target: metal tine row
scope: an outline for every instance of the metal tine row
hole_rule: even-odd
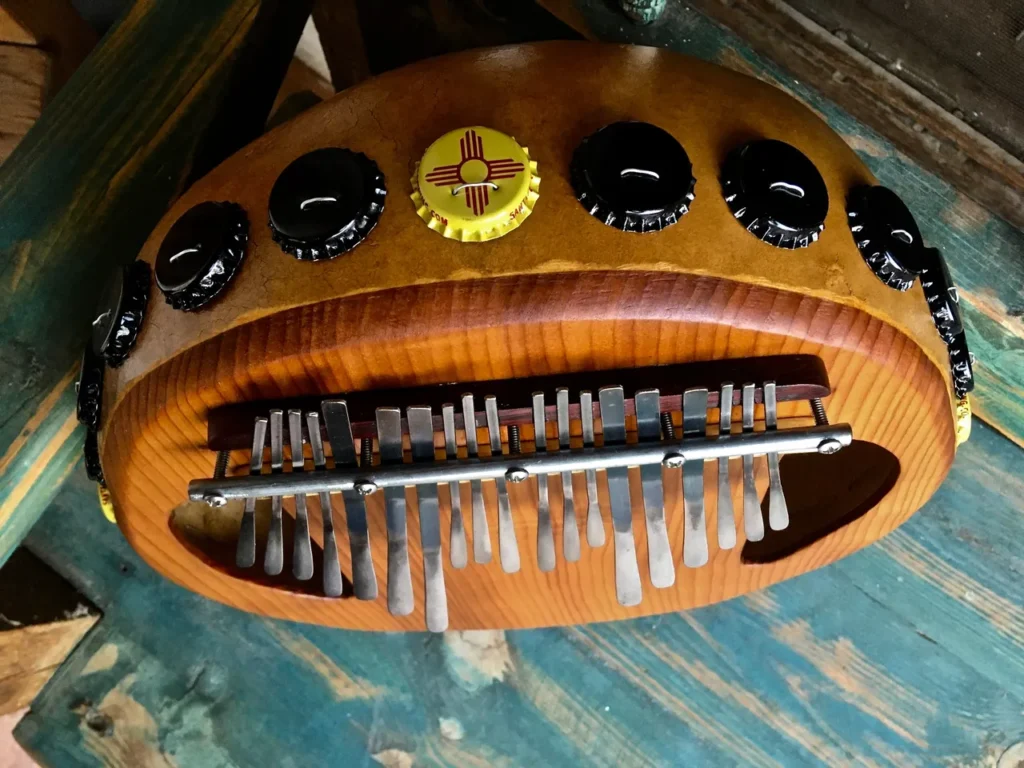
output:
[[[624,607],[640,604],[642,591],[633,533],[628,468],[610,467],[604,470],[607,477],[614,544],[616,596]],[[416,486],[424,567],[426,624],[431,631],[443,631],[448,623],[442,552],[438,486],[429,483]],[[393,615],[409,615],[414,607],[407,536],[405,488],[389,486],[383,489],[388,537],[387,583],[388,609]],[[661,465],[647,464],[640,467],[650,578],[655,588],[668,588],[676,582],[665,511]],[[670,466],[681,466],[684,509],[683,565],[697,569],[709,560],[704,497],[704,461],[680,462]],[[377,583],[370,549],[364,493],[377,490],[373,483],[360,490],[359,483],[352,490],[342,491],[350,542],[355,596],[368,601],[377,598]],[[345,400],[324,401],[323,415],[336,467],[372,466],[372,442],[364,437],[360,463]],[[660,411],[660,391],[651,388],[634,393],[638,442],[674,440],[676,436],[671,414]],[[521,565],[506,477],[497,477],[499,558],[504,572],[516,573]],[[256,419],[250,473],[261,474],[265,441],[269,425],[272,474],[283,471],[283,411]],[[556,561],[547,475],[537,475],[537,557],[540,570],[553,571]],[[621,385],[599,389],[598,398],[606,447],[626,443],[625,397]],[[406,408],[412,462],[435,462],[433,412],[428,405]],[[383,464],[403,463],[402,413],[399,408],[382,407],[375,410],[380,459]],[[329,492],[319,492],[324,544],[324,593],[339,596],[342,588]],[[732,503],[728,456],[718,459],[718,547],[727,550],[736,546],[736,522]],[[580,536],[571,472],[560,472],[563,502],[562,553],[568,563],[580,559]],[[753,456],[742,457],[744,531],[748,541],[764,538],[764,524],[755,484]],[[458,481],[447,481],[450,502],[449,559],[454,568],[468,565],[467,539]],[[709,390],[689,388],[682,396],[682,438],[707,438]],[[296,521],[292,573],[301,580],[314,575],[306,498],[296,496]],[[474,562],[490,563],[492,552],[481,480],[471,480]],[[282,497],[273,495],[264,570],[272,576],[283,571]],[[788,512],[781,484],[778,453],[766,456],[769,478],[769,525],[774,531],[788,527]],[[586,469],[587,501],[586,537],[589,547],[603,547],[606,537],[598,501],[596,469]],[[255,562],[255,498],[246,498],[236,559],[242,568]],[[570,450],[569,391],[561,388],[554,393],[558,450]],[[549,450],[544,392],[531,396],[536,453]],[[468,458],[479,456],[474,395],[466,394],[461,402]],[[292,472],[303,472],[302,412],[293,410],[288,413]],[[483,405],[491,455],[502,454],[497,399],[489,395]],[[327,468],[318,413],[308,412],[306,422],[315,469]],[[458,459],[454,404],[444,404],[441,413],[446,460]],[[731,434],[735,385],[724,382],[719,392],[719,436]],[[594,447],[593,394],[584,390],[579,396],[583,448]],[[753,432],[755,384],[746,382],[740,391],[741,431]],[[766,431],[778,428],[776,383],[763,384]],[[519,428],[510,425],[510,453],[519,454]]]
[[[377,597],[377,586],[370,551],[364,499],[358,493],[347,492],[343,494],[352,552],[354,589],[358,598],[371,600]],[[357,465],[354,442],[346,406],[343,401],[324,402],[324,416],[336,466]],[[341,596],[342,583],[329,493],[318,493],[323,524],[323,589],[327,596]],[[292,557],[293,575],[300,580],[312,579],[314,571],[306,496],[297,495],[295,499],[296,517]],[[269,575],[279,575],[284,569],[283,500],[282,496],[271,496],[271,519],[264,556],[264,571]],[[245,503],[236,553],[236,565],[245,568],[254,566],[256,553],[255,528],[255,497],[247,497]],[[292,472],[304,472],[305,460],[303,446],[303,413],[298,410],[289,410],[288,417]],[[283,472],[283,411],[275,409],[270,412],[269,425],[272,474]],[[315,469],[326,469],[326,458],[320,431],[320,415],[310,411],[305,417]],[[250,474],[261,475],[269,419],[256,418],[250,465]]]

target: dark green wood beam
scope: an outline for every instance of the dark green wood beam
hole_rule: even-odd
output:
[[[84,434],[76,427],[74,381],[98,290],[114,267],[134,259],[146,237],[171,202],[190,181],[260,134],[312,0],[179,0],[175,2],[136,3],[89,56],[0,169],[0,565],[44,509],[80,454]]]

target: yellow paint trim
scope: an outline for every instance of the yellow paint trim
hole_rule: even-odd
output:
[[[53,458],[78,426],[77,413],[71,412],[60,428],[45,446],[30,470],[19,481],[12,489],[10,493],[0,506],[0,529],[12,517],[16,509],[28,494],[30,490],[46,469]]]
[[[49,415],[71,381],[76,378],[81,363],[77,360],[72,367],[47,395],[0,459],[0,475],[4,474],[19,452],[31,436]]]

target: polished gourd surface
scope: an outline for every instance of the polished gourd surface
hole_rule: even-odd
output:
[[[889,449],[902,465],[893,490],[869,513],[815,543],[769,565],[743,564],[740,545],[728,552],[711,545],[711,563],[696,570],[678,569],[676,586],[654,591],[646,581],[642,605],[626,609],[615,602],[611,548],[584,550],[582,560],[542,574],[533,563],[537,518],[528,512],[514,517],[524,565],[519,574],[503,574],[497,562],[445,571],[452,628],[565,624],[679,610],[741,594],[832,561],[882,536],[915,511],[940,484],[955,454],[946,357],[918,287],[905,294],[889,290],[867,269],[845,225],[842,202],[848,189],[872,178],[842,141],[806,109],[768,86],[715,67],[657,51],[558,43],[464,54],[412,67],[371,81],[271,133],[230,160],[188,192],[155,231],[140,258],[152,262],[163,235],[183,211],[203,200],[233,200],[247,209],[251,224],[249,251],[236,279],[220,298],[198,313],[182,314],[154,300],[136,348],[123,367],[107,374],[101,442],[103,464],[124,533],[154,567],[189,588],[248,611],[366,630],[423,627],[415,497],[410,495],[409,531],[416,609],[409,617],[391,617],[383,601],[327,600],[239,578],[170,529],[171,512],[185,500],[188,480],[210,474],[213,454],[206,448],[206,413],[224,403],[395,386],[794,353],[817,354],[825,362],[834,394],[826,402],[831,420],[852,424],[856,437]],[[458,244],[426,230],[406,196],[412,164],[433,137],[460,124],[496,125],[529,147],[543,181],[534,214],[515,232],[487,244]],[[575,200],[566,169],[575,143],[601,125],[624,118],[660,124],[683,142],[693,162],[697,199],[680,223],[663,232],[640,236],[617,231],[589,217]],[[382,220],[363,244],[331,262],[302,264],[276,247],[264,225],[269,190],[279,172],[300,154],[334,144],[371,154],[386,176],[389,192]],[[781,251],[759,242],[734,221],[720,194],[717,176],[721,160],[735,144],[760,136],[781,139],[799,147],[822,171],[832,202],[822,239],[805,250]],[[666,483],[666,508],[674,559],[678,564],[682,539],[679,482]],[[384,517],[370,498],[370,535],[378,578],[386,574]],[[638,561],[646,563],[643,514],[633,505]],[[714,481],[706,471],[708,527],[714,529]],[[513,502],[528,510],[533,481],[513,490]],[[343,570],[349,566],[344,526],[336,524]],[[781,413],[795,423],[809,415],[792,405]],[[247,457],[234,454],[231,472],[245,472]],[[314,538],[321,528],[312,507]]]

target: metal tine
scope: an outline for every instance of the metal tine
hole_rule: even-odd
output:
[[[255,564],[256,546],[255,515],[256,497],[246,497],[244,504],[244,508],[236,550],[236,566],[243,568],[251,567]],[[259,475],[262,471],[264,446],[266,441],[266,436],[268,421],[267,417],[258,417],[255,419],[252,450],[250,460],[250,475]]]
[[[624,606],[637,606],[642,601],[642,590],[632,527],[632,514],[627,467],[614,467],[606,470],[613,527],[616,592],[618,602]],[[601,388],[598,393],[605,445],[624,444],[626,439],[624,391],[621,386]]]
[[[562,533],[563,555],[568,562],[577,562],[581,557],[580,540],[573,495],[572,472],[561,472],[561,478],[563,501],[563,526]],[[564,388],[558,388],[556,392],[556,410],[559,445],[560,449],[571,449],[569,413],[569,390]]]
[[[605,532],[601,515],[598,494],[596,469],[586,469],[585,474],[587,489],[588,504],[587,521],[587,541],[589,546],[593,548],[605,546]],[[593,398],[591,391],[580,391],[580,398],[582,434],[584,448],[592,448],[594,444]]]
[[[506,481],[503,476],[496,479],[498,503],[498,523],[499,555],[503,571],[513,573],[520,571],[520,560]],[[501,455],[502,451],[497,403],[495,396],[487,396],[485,400],[485,411],[492,455]]]
[[[492,558],[492,549],[487,518],[482,489],[482,481],[478,480],[470,481],[472,509],[474,562],[481,564],[488,564]],[[476,414],[473,394],[466,393],[462,397],[463,416],[467,443],[467,454],[470,459],[478,456],[478,447],[476,425]]]
[[[661,465],[656,464],[639,466],[641,478],[648,546],[650,578],[655,588],[667,588],[675,583],[675,572],[667,529],[664,502]],[[659,441],[661,437],[660,392],[656,388],[636,392],[634,397],[638,440],[642,442]]]
[[[683,464],[682,475],[684,506],[684,536],[683,559],[684,565],[691,568],[700,567],[708,562],[709,556],[704,507],[704,461],[693,461]],[[708,389],[690,389],[683,392],[683,416],[682,425],[684,437],[702,436],[706,434],[708,393]]]
[[[419,511],[421,545],[424,569],[426,626],[430,632],[444,632],[448,625],[448,616],[441,547],[440,519],[437,484],[430,483],[416,486]],[[413,461],[433,462],[435,458],[432,410],[429,406],[411,406],[406,411],[407,415]]]
[[[556,560],[548,494],[548,476],[540,473],[537,477],[538,500],[537,556],[539,570],[549,572],[555,568]],[[546,452],[547,448],[545,401],[543,392],[535,392],[532,396],[532,409],[535,438],[535,449],[537,453]]]
[[[764,538],[764,524],[756,489],[754,470],[754,456],[744,456],[742,460],[743,472],[743,509],[745,537],[749,541],[755,542],[760,541]],[[741,389],[742,432],[754,432],[755,398],[755,384],[746,382]]]
[[[319,494],[323,535],[323,586],[325,595],[332,597],[340,597],[343,589],[338,552],[334,528],[332,503],[328,492],[322,491]],[[326,459],[320,429],[320,418],[317,412],[311,411],[306,413],[307,427],[315,470],[326,470]]]
[[[368,537],[367,515],[364,497],[354,490],[342,492],[350,544],[354,592],[357,598],[363,600],[375,600],[379,594]],[[322,410],[336,466],[357,466],[357,457],[347,405],[344,400],[329,400],[322,403]]]
[[[387,593],[388,609],[391,614],[397,616],[409,615],[415,609],[408,549],[406,496],[404,487],[386,487],[384,491],[386,522],[388,541],[387,576]],[[382,464],[401,464],[404,460],[402,440],[401,412],[399,408],[383,407],[375,411],[380,456]]]
[[[767,462],[769,477],[769,525],[772,530],[785,530],[789,524],[789,513],[781,482],[779,462],[779,453],[772,452],[767,454]],[[765,415],[765,425],[766,431],[777,431],[777,405],[776,384],[773,380],[763,384]]]
[[[718,536],[719,547],[726,550],[734,548],[736,541],[736,531],[729,473],[729,457],[719,457],[717,466],[718,476],[718,497],[717,502]],[[719,422],[719,436],[727,436],[731,432],[734,386],[730,381],[721,385],[719,396],[720,415]]]
[[[267,545],[264,561],[264,572],[269,575],[279,575],[283,570],[283,519],[282,496],[272,496],[271,524],[268,533]],[[283,468],[283,411],[279,409],[270,410],[271,469],[273,473],[280,473]]]
[[[448,483],[451,510],[449,555],[452,566],[459,569],[466,567],[468,560],[467,546],[461,504],[460,484],[455,480]],[[442,418],[446,449],[446,457],[451,460],[458,458],[455,424],[454,404],[443,404],[442,409]]]
[[[310,580],[314,572],[306,497],[302,494],[295,495],[296,523],[293,544],[293,575],[300,580]],[[302,411],[293,409],[288,411],[292,472],[304,472],[304,458],[302,434]]]

